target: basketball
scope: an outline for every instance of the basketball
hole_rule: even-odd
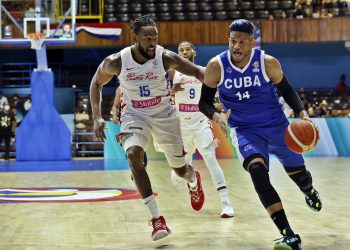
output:
[[[285,141],[288,148],[292,151],[299,154],[305,153],[313,149],[316,145],[318,141],[319,137],[318,131],[312,123],[308,121],[302,120],[298,120],[293,122],[287,127],[287,128],[285,132]]]

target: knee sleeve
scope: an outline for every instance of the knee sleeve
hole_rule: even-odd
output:
[[[186,155],[178,156],[174,156],[173,154],[169,153],[165,153],[165,156],[167,160],[170,167],[174,168],[178,168],[182,167],[186,165],[185,156]]]
[[[223,187],[227,186],[226,185],[225,179],[223,171],[220,166],[216,158],[215,151],[214,152],[203,154],[202,156],[209,171],[212,179],[216,188],[217,189]]]
[[[264,165],[260,162],[256,162],[251,165],[249,169],[249,172],[251,176],[255,189],[258,194],[261,201],[265,208],[269,207],[269,206],[279,202],[281,202],[281,200],[276,191],[271,184],[270,181],[268,173]]]
[[[299,172],[288,176],[297,184],[297,186],[304,192],[305,192],[309,191],[312,187],[312,178],[311,173],[307,170],[306,170],[305,166],[303,166],[299,168],[295,168],[288,170],[287,169],[287,173],[293,171],[302,170]]]

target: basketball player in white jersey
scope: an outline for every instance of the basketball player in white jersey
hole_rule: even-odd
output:
[[[110,81],[114,75],[118,76],[122,93],[121,134],[120,139],[125,150],[136,186],[144,202],[152,217],[151,221],[153,226],[152,239],[157,240],[166,236],[171,233],[159,211],[153,193],[149,177],[143,165],[144,152],[147,148],[150,138],[152,134],[156,150],[164,153],[169,165],[173,168],[177,175],[185,179],[188,185],[192,208],[197,211],[201,209],[204,203],[204,197],[199,172],[194,170],[190,165],[186,164],[181,135],[180,121],[176,113],[176,109],[171,103],[170,89],[165,74],[171,68],[203,80],[204,73],[203,69],[174,53],[158,45],[158,31],[155,23],[149,16],[142,16],[135,19],[131,27],[135,37],[135,44],[105,58],[98,68],[92,80],[90,88],[90,98],[94,123],[94,129],[96,136],[99,140],[104,141],[105,137],[104,133],[105,123],[101,115],[101,99],[102,87]]]
[[[184,144],[184,148],[186,153],[185,159],[188,164],[192,165],[192,157],[196,149],[200,152],[208,169],[209,169],[212,179],[221,199],[221,206],[222,210],[221,215],[222,218],[229,218],[234,216],[234,211],[229,200],[227,188],[224,174],[216,158],[215,150],[218,145],[218,140],[214,138],[211,128],[212,126],[209,120],[204,114],[199,111],[198,104],[200,97],[202,82],[194,77],[186,75],[172,69],[169,73],[169,79],[173,81],[174,86],[171,90],[175,97],[175,103],[181,123],[182,136]],[[188,41],[183,41],[178,46],[178,53],[181,57],[193,62],[196,55],[196,52],[193,44]]]

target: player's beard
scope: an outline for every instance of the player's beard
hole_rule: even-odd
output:
[[[146,50],[139,45],[141,44],[138,44],[137,47],[138,50],[141,55],[147,59],[151,59],[155,58],[155,51],[154,54],[152,56],[147,53],[147,50]]]

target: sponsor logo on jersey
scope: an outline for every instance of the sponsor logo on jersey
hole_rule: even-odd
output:
[[[146,108],[158,105],[161,101],[161,97],[159,96],[146,100],[138,101],[140,100],[132,100],[132,107],[137,108]]]
[[[122,200],[141,199],[141,197],[137,191],[128,189],[116,188],[98,188],[64,187],[51,187],[49,188],[5,188],[0,189],[0,203],[26,203],[30,202],[41,203],[51,203],[74,202],[94,202],[115,201]]]
[[[182,112],[199,112],[199,108],[198,104],[186,104],[180,103],[179,106],[179,111]]]

